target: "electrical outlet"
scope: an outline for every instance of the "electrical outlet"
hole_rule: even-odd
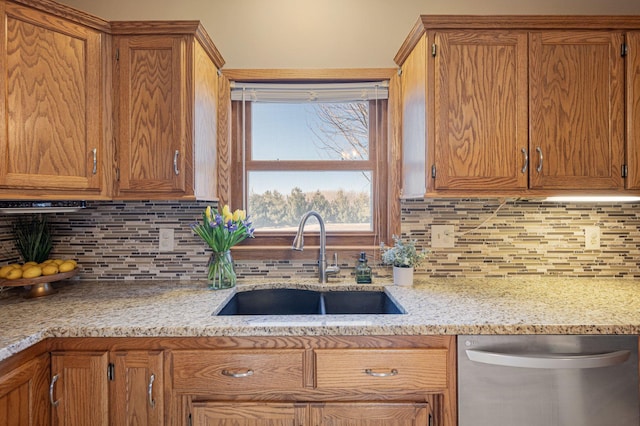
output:
[[[600,249],[600,228],[597,226],[586,226],[584,230],[585,241],[584,246],[586,250],[595,250]]]
[[[431,248],[452,248],[455,246],[455,242],[454,225],[431,225]]]
[[[167,229],[159,229],[159,252],[172,252],[174,249],[174,230],[169,228]]]

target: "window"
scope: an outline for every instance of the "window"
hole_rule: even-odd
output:
[[[301,217],[308,210],[315,210],[323,217],[327,231],[327,244],[331,250],[372,248],[387,238],[386,226],[388,181],[387,176],[387,107],[388,87],[386,82],[316,84],[290,83],[272,84],[250,83],[235,83],[232,87],[232,154],[233,160],[232,205],[246,208],[256,229],[256,240],[246,240],[239,250],[248,250],[256,246],[268,246],[272,250],[279,248],[288,254]],[[317,236],[318,226],[315,219],[310,219],[305,228],[305,245],[318,245]]]

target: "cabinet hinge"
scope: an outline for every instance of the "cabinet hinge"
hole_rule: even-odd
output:
[[[397,73],[398,76],[402,76],[402,68],[398,68]]]
[[[188,426],[192,426],[192,417],[191,412],[188,416]]]
[[[116,48],[115,56],[115,60],[118,61],[119,61],[119,48]]]
[[[108,365],[107,372],[107,376],[109,381],[114,381],[115,379],[115,366],[113,363],[109,363]]]
[[[622,165],[622,177],[625,178],[628,176],[628,167],[625,163],[625,165]]]
[[[434,44],[432,44],[432,52],[431,52],[433,57],[435,57],[437,52],[437,46],[434,42]]]
[[[628,51],[628,45],[625,43],[624,42],[621,46],[621,56],[624,57],[627,55]]]
[[[436,166],[434,163],[431,168],[431,176],[434,180],[436,177]]]

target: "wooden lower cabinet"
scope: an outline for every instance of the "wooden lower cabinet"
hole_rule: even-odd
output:
[[[164,424],[164,391],[163,368],[163,351],[118,351],[112,353],[113,375],[110,398],[112,425],[160,426]]]
[[[49,354],[45,353],[28,361],[5,374],[0,376],[0,426],[42,426],[50,423],[50,407],[47,396],[50,370]]]
[[[430,425],[430,406],[426,403],[376,403],[342,403],[310,404],[310,410],[309,425],[338,426],[407,426]]]
[[[166,369],[172,376],[168,414],[173,426],[281,425],[300,426],[410,426],[456,426],[456,410],[455,339],[450,336],[323,336],[319,337],[293,337],[263,338],[255,337],[219,338],[211,348],[182,347],[166,350]]]
[[[51,354],[52,378],[51,386],[52,412],[52,424],[70,426],[123,426],[127,425],[146,426],[162,426],[164,422],[163,351],[122,351],[71,351],[55,352]]]
[[[108,352],[54,352],[51,357],[52,375],[51,389],[52,409],[52,425],[78,425],[109,426],[108,408]]]
[[[228,426],[232,425],[253,426],[267,425],[272,426],[301,426],[307,424],[308,410],[306,404],[286,403],[253,403],[249,402],[239,403],[200,402],[193,404],[192,413],[192,426]]]
[[[430,420],[429,404],[423,403],[314,403],[309,404],[299,403],[259,403],[245,402],[239,403],[199,402],[192,405],[192,426],[225,426],[232,425],[255,426],[267,425],[274,426],[314,426],[318,425],[331,426],[409,426],[428,425]]]

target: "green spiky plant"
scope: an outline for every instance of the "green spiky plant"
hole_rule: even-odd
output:
[[[52,237],[49,225],[44,215],[35,215],[28,217],[22,217],[15,222],[14,229],[14,234],[16,246],[25,262],[32,261],[40,263],[48,259],[52,246]]]

